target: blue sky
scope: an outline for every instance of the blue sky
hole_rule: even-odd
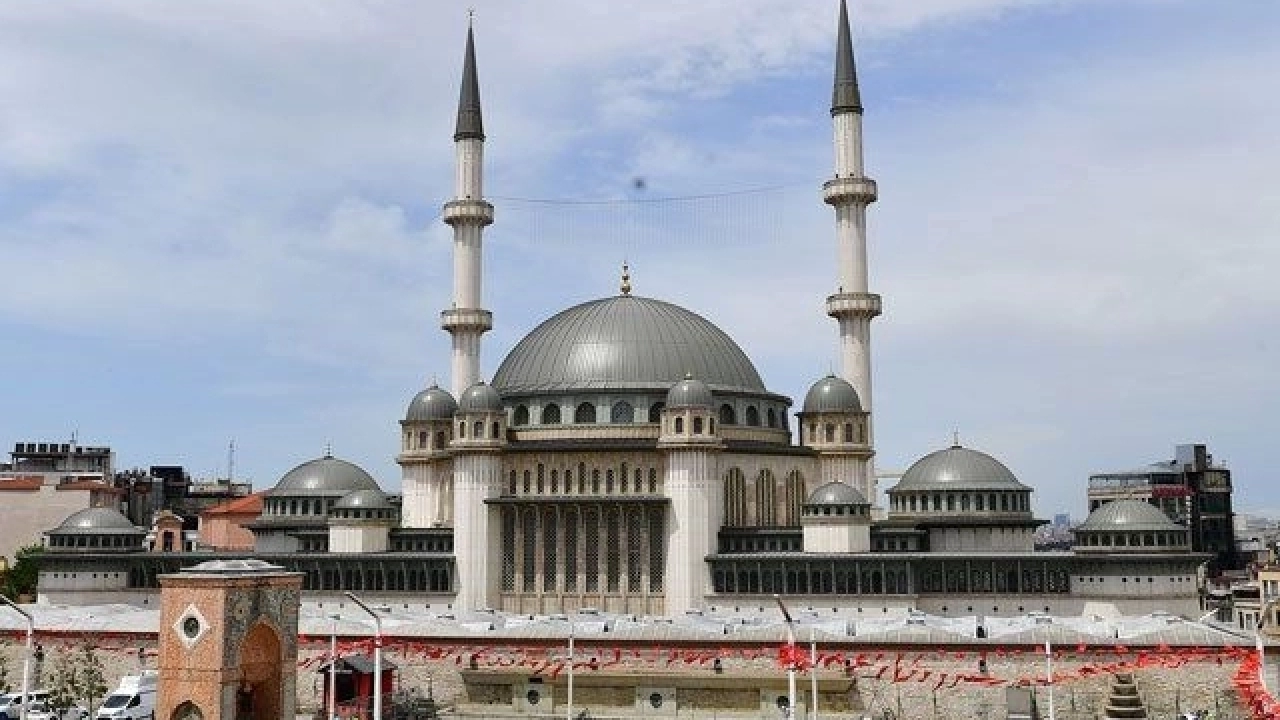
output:
[[[200,476],[224,472],[227,440],[236,439],[238,472],[263,487],[328,444],[396,488],[397,421],[411,395],[433,377],[448,379],[448,341],[437,315],[449,303],[449,231],[436,217],[452,186],[452,127],[467,7],[474,4],[487,141],[487,193],[496,198],[623,200],[776,188],[696,203],[561,205],[495,199],[499,221],[487,232],[485,296],[497,326],[485,339],[484,373],[539,320],[572,303],[615,292],[620,260],[632,261],[637,292],[677,302],[716,321],[749,352],[771,389],[796,397],[836,363],[834,324],[820,310],[835,284],[833,220],[818,191],[831,169],[829,104],[834,1],[712,0],[682,3],[494,0],[317,4],[300,0],[169,3],[139,0],[52,4],[29,0],[0,5],[0,329],[5,342],[0,440],[80,439],[114,446],[122,466],[181,462]],[[1280,508],[1272,477],[1280,260],[1276,69],[1280,6],[1263,0],[1208,3],[1178,0],[885,0],[852,3],[866,116],[866,162],[882,193],[870,216],[871,281],[887,308],[873,328],[878,464],[899,470],[960,432],[963,443],[993,453],[1036,489],[1038,511],[1082,510],[1087,473],[1170,458],[1177,442],[1203,441],[1235,471],[1241,507]]]

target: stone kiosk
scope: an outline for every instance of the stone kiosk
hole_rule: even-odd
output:
[[[206,562],[160,578],[161,602],[159,641],[157,720],[275,720],[294,717],[298,616],[302,575],[258,560],[220,560]]]

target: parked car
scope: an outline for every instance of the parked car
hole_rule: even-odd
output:
[[[0,695],[0,720],[18,720],[21,715],[22,692],[14,692]],[[33,690],[27,694],[33,703],[48,701],[48,692],[44,690]]]
[[[28,720],[88,720],[88,710],[82,707],[75,706],[64,711],[60,714],[48,707],[47,703],[41,701],[32,703],[27,716]]]

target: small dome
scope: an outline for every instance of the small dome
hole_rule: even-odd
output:
[[[365,471],[352,463],[328,455],[324,457],[306,462],[287,472],[268,494],[272,496],[342,496],[355,490],[368,489],[380,490],[376,481]]]
[[[461,412],[497,412],[503,409],[501,396],[495,388],[482,382],[478,382],[463,392],[457,406]]]
[[[1157,531],[1178,530],[1185,529],[1173,521],[1165,512],[1145,501],[1134,499],[1121,499],[1107,502],[1092,512],[1076,530],[1095,531],[1103,530],[1144,531]]]
[[[406,422],[416,422],[451,419],[458,408],[458,404],[451,394],[433,384],[431,387],[418,393],[411,401],[408,407],[405,418]]]
[[[832,375],[828,375],[814,384],[807,393],[803,406],[803,413],[858,413],[862,412],[861,402],[855,388],[844,379]]]
[[[124,515],[116,509],[107,507],[93,507],[80,510],[67,517],[53,532],[59,534],[145,534],[145,530],[136,526]]]
[[[672,386],[667,394],[665,404],[666,408],[713,407],[714,401],[710,388],[703,382],[686,375],[685,379]]]
[[[865,505],[869,503],[861,492],[850,485],[840,482],[830,482],[815,489],[809,496],[805,504],[810,505]]]
[[[391,509],[392,505],[382,491],[377,489],[362,489],[347,494],[335,502],[334,509]]]
[[[927,455],[914,463],[903,475],[901,480],[889,491],[922,490],[1031,490],[1026,486],[1020,483],[1011,471],[996,459],[984,453],[956,445]]]

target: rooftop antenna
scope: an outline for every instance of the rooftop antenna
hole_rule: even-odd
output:
[[[228,448],[227,471],[227,485],[231,486],[233,483],[235,468],[235,448],[234,437],[229,442]]]

